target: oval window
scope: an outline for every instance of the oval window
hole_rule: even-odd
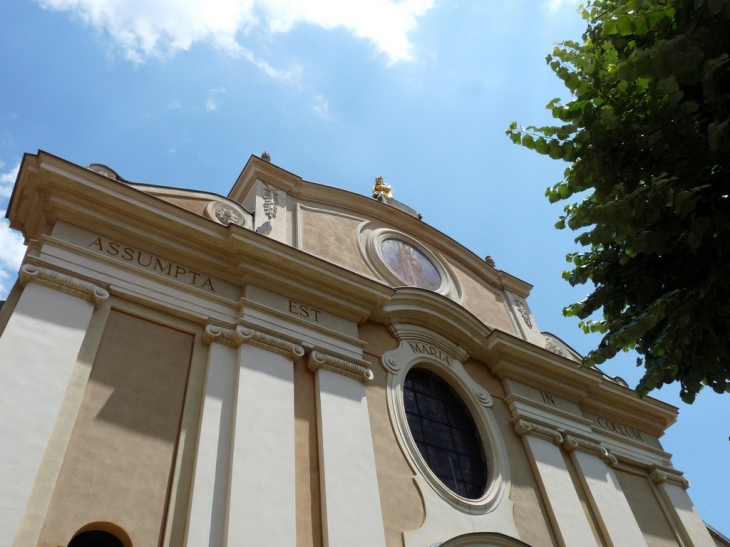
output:
[[[483,448],[474,420],[462,400],[448,384],[438,376],[424,369],[411,369],[406,376],[403,395],[406,415],[411,433],[421,455],[431,470],[441,482],[455,493],[467,499],[478,499],[484,494],[487,477],[487,466]]]

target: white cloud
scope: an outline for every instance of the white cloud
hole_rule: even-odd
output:
[[[321,95],[317,95],[315,104],[313,107],[314,112],[324,119],[330,119],[328,104]]]
[[[8,221],[3,217],[0,221],[0,299],[4,299],[13,284],[22,261],[25,251],[22,235],[18,232],[10,229]],[[2,210],[0,216],[4,217],[6,211]]]
[[[299,69],[282,71],[257,58],[251,51],[238,43],[237,37],[250,36],[253,31],[264,31],[272,34],[289,32],[295,25],[310,24],[326,29],[344,28],[357,38],[368,41],[392,63],[412,59],[413,52],[407,34],[417,26],[417,20],[433,6],[434,0],[166,0],[36,0],[45,8],[72,12],[88,24],[108,34],[124,52],[126,57],[135,62],[142,62],[151,57],[164,58],[189,49],[193,43],[206,41],[231,54],[245,58],[274,78],[291,79]],[[566,0],[551,0],[558,3]]]
[[[219,106],[216,100],[212,97],[208,97],[205,104],[205,110],[208,112],[212,112],[217,110]]]
[[[13,168],[6,172],[0,172],[0,197],[6,197],[10,196],[11,192],[19,171],[20,163],[18,162]],[[4,163],[0,160],[0,170],[4,169]]]
[[[555,13],[559,11],[563,6],[577,6],[581,0],[547,0],[546,5],[548,9],[551,13]]]

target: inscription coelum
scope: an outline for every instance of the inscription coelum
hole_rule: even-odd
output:
[[[87,246],[93,248],[125,261],[133,262],[146,269],[150,269],[178,280],[190,283],[197,287],[206,289],[215,292],[211,278],[172,262],[169,262],[144,252],[111,240],[105,244],[100,236]]]
[[[600,417],[596,419],[599,426],[605,429],[619,434],[626,437],[635,439],[644,442],[640,431],[616,422]]]

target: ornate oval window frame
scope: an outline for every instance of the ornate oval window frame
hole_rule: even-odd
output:
[[[443,260],[414,238],[402,232],[388,228],[380,228],[372,231],[368,236],[366,246],[367,256],[373,268],[385,281],[394,286],[407,286],[404,281],[390,268],[382,251],[382,243],[388,239],[400,240],[411,246],[424,255],[437,271],[441,279],[441,285],[431,292],[441,294],[453,300],[461,302],[461,291],[454,274],[444,260]]]
[[[466,513],[483,514],[495,509],[504,495],[509,479],[508,456],[495,419],[491,411],[492,399],[488,392],[469,376],[461,363],[468,357],[461,349],[442,337],[416,325],[394,325],[393,329],[401,342],[399,347],[383,355],[382,362],[388,372],[387,393],[389,415],[400,446],[414,472],[423,478],[440,497],[452,506]],[[446,486],[435,474],[421,455],[411,432],[406,415],[403,394],[403,387],[406,376],[413,367],[425,369],[437,375],[453,389],[468,409],[475,423],[486,459],[487,470],[486,489],[478,499],[470,499],[459,495]]]

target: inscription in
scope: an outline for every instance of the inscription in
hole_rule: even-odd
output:
[[[133,263],[146,270],[155,272],[215,293],[215,290],[211,278],[178,264],[162,259],[151,254],[99,236],[86,246],[90,248],[128,262]]]
[[[549,394],[542,391],[540,391],[540,392],[543,402],[550,405],[555,407],[557,406],[554,399],[552,395]]]
[[[323,312],[310,306],[304,305],[292,300],[288,300],[288,311],[293,314],[312,320],[319,323],[319,314]]]
[[[641,432],[633,428],[604,418],[598,417],[596,421],[601,428],[617,433],[623,436],[644,442]]]
[[[422,343],[413,342],[409,342],[409,345],[414,353],[418,353],[430,355],[451,366],[451,358],[440,350],[428,344]]]

